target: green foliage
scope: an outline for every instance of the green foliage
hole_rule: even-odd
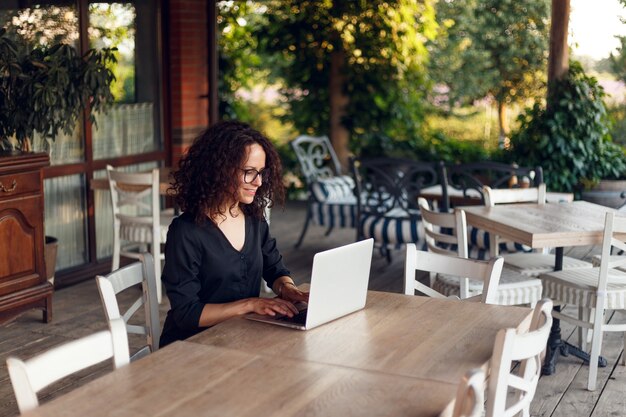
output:
[[[489,159],[489,150],[472,142],[450,138],[439,131],[429,136],[421,139],[398,140],[385,135],[375,134],[363,135],[362,139],[353,150],[355,154],[363,156],[383,156],[416,159],[424,161],[443,161],[452,163],[461,162],[474,162]]]
[[[610,133],[614,143],[618,144],[622,146],[626,146],[626,104],[622,103],[623,104],[618,104],[608,108],[608,113],[611,120],[611,126]]]
[[[579,191],[583,184],[597,181],[603,178],[618,178],[626,174],[626,159],[623,148],[613,143],[609,133],[610,124],[603,98],[605,93],[595,78],[587,76],[578,62],[572,62],[567,76],[555,82],[552,95],[548,98],[546,108],[537,103],[520,116],[520,130],[511,137],[512,147],[507,157],[522,165],[529,166],[542,165],[545,181],[550,190],[570,192]]]
[[[259,42],[262,51],[276,57],[270,73],[274,80],[285,83],[282,91],[290,110],[288,116],[298,131],[315,134],[327,134],[330,127],[329,86],[333,54],[339,55],[342,61],[343,91],[348,98],[347,115],[342,122],[351,133],[352,139],[365,134],[386,134],[406,138],[418,135],[423,121],[423,99],[426,88],[425,64],[428,56],[425,46],[426,40],[434,36],[434,10],[430,0],[318,1],[302,0],[265,1],[267,22]]]
[[[218,18],[218,28],[220,35],[218,39],[219,63],[220,76],[218,81],[219,101],[219,114],[228,119],[246,119],[247,106],[238,94],[243,90],[250,90],[259,85],[267,85],[267,81],[269,70],[273,65],[273,56],[263,55],[259,48],[258,36],[264,36],[263,28],[267,23],[265,8],[261,2],[245,1],[246,2],[219,1],[217,4],[219,13]]]
[[[487,95],[491,95],[502,106],[544,95],[545,74],[548,52],[548,23],[550,4],[549,0],[531,0],[522,2],[513,0],[459,0],[455,1],[440,1],[437,5],[437,14],[440,25],[440,33],[433,43],[430,73],[436,83],[445,85],[449,88],[444,97],[448,108],[468,104]],[[505,132],[507,126],[500,126]]]
[[[93,112],[103,111],[113,99],[109,87],[114,78],[113,74],[107,67],[108,63],[115,61],[114,50],[106,49],[100,51],[90,50],[81,58],[70,45],[59,44],[49,47],[41,46],[28,50],[24,47],[18,48],[17,44],[6,36],[6,30],[2,29],[0,33],[0,137],[2,141],[0,148],[11,149],[8,138],[15,136],[21,149],[28,149],[33,132],[36,131],[53,140],[59,131],[71,134],[83,112],[87,107]],[[93,113],[89,113],[91,120],[95,121]]]

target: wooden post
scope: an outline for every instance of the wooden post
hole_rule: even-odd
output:
[[[567,43],[568,27],[570,11],[570,0],[552,0],[551,24],[550,33],[550,43],[548,69],[548,83],[561,78],[567,74],[569,67],[568,45]]]
[[[348,148],[349,142],[349,133],[342,123],[342,119],[346,113],[346,109],[349,99],[343,92],[344,78],[343,70],[345,63],[345,50],[337,48],[331,52],[331,63],[329,84],[330,118],[330,137],[331,141],[344,172],[348,172],[349,152]]]

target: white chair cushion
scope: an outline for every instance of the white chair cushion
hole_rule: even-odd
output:
[[[555,255],[551,254],[533,253],[516,253],[503,255],[505,265],[523,274],[536,277],[543,273],[553,272],[555,264]],[[592,268],[592,264],[588,262],[579,259],[563,256],[563,269],[566,270],[580,268]]]
[[[120,225],[120,239],[126,241],[134,242],[151,243],[152,241],[152,228],[151,224],[141,223],[136,223],[129,221],[122,221]],[[162,213],[160,220],[160,242],[165,242],[167,237],[168,228],[174,218],[169,215],[163,215]]]
[[[504,267],[500,280],[497,293],[498,297],[497,304],[504,305],[517,305],[534,303],[538,301],[542,298],[542,284],[541,280],[523,275],[516,271]],[[459,295],[460,291],[459,277],[445,274],[438,274],[433,284],[433,289],[447,296],[454,295]],[[482,293],[483,282],[469,279],[469,291],[471,297]]]
[[[596,287],[598,283],[599,275],[599,268],[591,268],[587,269],[578,269],[559,271],[544,274],[540,275],[544,289],[544,296],[563,304],[583,306],[590,308],[595,308],[597,292]],[[605,309],[626,309],[626,272],[615,270],[609,270],[609,280],[607,286],[607,293]]]
[[[320,179],[311,184],[311,191],[318,202],[349,204],[356,204],[356,198],[354,195],[354,190],[355,186],[354,181],[350,176],[341,175],[328,178]]]

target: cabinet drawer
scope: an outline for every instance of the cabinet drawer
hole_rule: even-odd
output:
[[[39,176],[39,172],[35,171],[30,172],[0,175],[0,201],[9,198],[19,195],[29,193],[39,193],[41,185]]]

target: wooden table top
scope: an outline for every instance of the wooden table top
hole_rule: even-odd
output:
[[[519,204],[499,205],[494,207],[474,206],[461,207],[466,213],[467,223],[471,225],[534,248],[578,246],[598,244],[602,242],[606,212],[615,210],[608,207],[582,201],[577,201],[569,203],[549,204]]]
[[[128,366],[110,373],[40,407],[26,416],[138,416],[202,415],[255,416],[261,415],[292,416],[366,415],[371,416],[447,416],[451,414],[457,386],[462,374],[472,367],[485,366],[491,355],[496,332],[503,327],[527,328],[531,312],[529,308],[496,306],[465,302],[369,291],[366,309],[308,331],[300,331],[237,318],[213,327],[183,342],[176,342]]]
[[[170,179],[171,167],[160,167],[159,170],[159,193],[162,195],[168,195],[168,190],[171,185],[171,177]],[[109,185],[108,180],[105,176],[104,178],[93,178],[90,183],[90,188],[93,190],[109,190]]]
[[[456,384],[469,368],[485,366],[491,355],[495,335],[499,329],[507,327],[529,326],[524,320],[529,319],[530,309],[519,307],[506,307],[370,291],[365,309],[308,331],[297,331],[279,326],[246,320],[242,318],[230,320],[187,339],[191,342],[223,347],[271,356],[415,377]]]

